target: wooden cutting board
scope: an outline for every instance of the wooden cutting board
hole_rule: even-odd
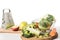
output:
[[[0,33],[20,33],[20,31],[13,31],[9,29],[10,30],[1,29],[0,27]]]
[[[41,38],[34,37],[30,38],[26,38],[22,36],[21,35],[22,40],[53,40],[51,37]]]

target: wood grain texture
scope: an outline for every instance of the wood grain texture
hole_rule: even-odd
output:
[[[53,40],[51,37],[43,38],[31,37],[33,38],[26,38],[22,36],[21,35],[22,40]]]
[[[13,31],[9,29],[10,30],[1,29],[0,27],[0,33],[20,33],[20,31]]]

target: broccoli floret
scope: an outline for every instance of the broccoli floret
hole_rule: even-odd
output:
[[[23,34],[22,36],[26,37],[27,38],[33,37],[35,35],[26,30]]]
[[[23,37],[29,38],[34,36],[34,34],[30,33],[30,31],[26,29],[28,27],[26,27],[22,29],[23,35],[21,36],[25,36]]]
[[[23,34],[24,37],[29,38],[34,36],[35,35],[31,33],[29,34]]]

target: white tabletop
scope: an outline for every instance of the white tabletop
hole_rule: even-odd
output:
[[[0,40],[21,40],[20,35],[21,34],[17,34],[7,33],[0,33]],[[60,37],[57,38],[53,40],[60,40]]]
[[[0,33],[0,40],[21,40],[20,35],[18,34],[6,33]]]

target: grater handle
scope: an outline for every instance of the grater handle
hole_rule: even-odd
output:
[[[3,9],[3,13],[5,13],[5,10],[8,11],[9,14],[11,11],[10,9]]]

